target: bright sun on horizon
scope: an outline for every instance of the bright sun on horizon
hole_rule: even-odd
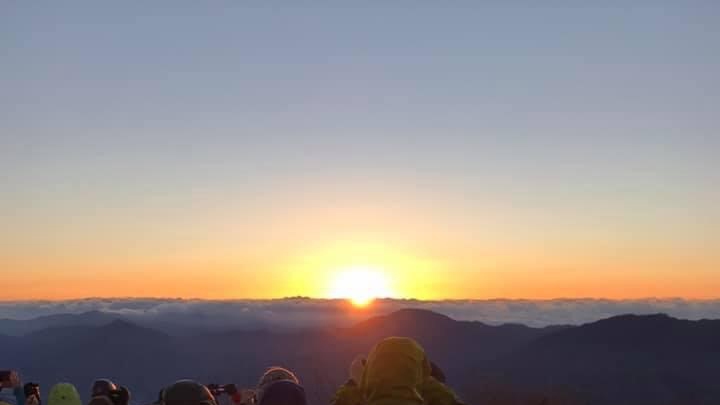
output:
[[[395,295],[391,287],[391,283],[385,273],[378,269],[369,267],[355,266],[338,270],[335,274],[331,281],[329,292],[330,298],[335,298],[348,299],[355,307],[363,307],[369,305],[375,298],[387,298]]]

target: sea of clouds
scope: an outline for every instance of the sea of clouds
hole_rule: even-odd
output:
[[[77,300],[55,301],[0,301],[0,318],[15,319],[28,319],[57,314],[77,314],[93,311],[108,313],[145,324],[160,323],[194,326],[252,327],[263,326],[288,327],[345,326],[372,316],[381,315],[405,308],[418,308],[432,310],[459,320],[480,321],[490,324],[518,323],[537,327],[560,324],[581,324],[621,314],[647,314],[664,313],[677,318],[694,320],[720,318],[720,300],[654,299],[621,300],[591,299],[515,300],[508,299],[427,301],[386,299],[376,301],[369,307],[362,309],[352,308],[345,300],[329,300],[298,298],[270,300],[230,300],[103,298],[90,298]]]

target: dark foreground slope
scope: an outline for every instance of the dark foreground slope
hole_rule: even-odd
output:
[[[370,319],[347,329],[292,332],[240,331],[209,333],[198,330],[194,335],[174,336],[119,320],[100,326],[57,326],[18,337],[0,336],[0,344],[4,347],[0,367],[20,368],[27,379],[37,380],[45,386],[60,380],[76,383],[84,394],[93,378],[110,377],[131,387],[138,402],[150,402],[159,388],[181,377],[193,378],[205,382],[232,382],[252,387],[264,368],[271,365],[283,365],[298,371],[314,404],[326,404],[335,389],[345,380],[347,365],[356,354],[367,353],[374,343],[386,336],[399,335],[414,337],[425,347],[430,357],[444,368],[451,384],[472,404],[538,403],[548,397],[552,403],[643,404],[661,404],[679,400],[689,404],[720,403],[719,381],[720,371],[720,321],[689,322],[662,316],[623,316],[577,327],[553,327],[538,329],[517,325],[491,326],[476,322],[460,322],[428,311],[402,310],[389,315]]]

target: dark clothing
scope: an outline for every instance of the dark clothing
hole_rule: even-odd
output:
[[[263,389],[257,405],[307,405],[307,400],[305,391],[303,387],[290,380],[280,380],[272,383]]]
[[[354,380],[350,379],[342,386],[338,389],[330,405],[361,405],[363,402],[363,397],[362,392],[358,384]]]

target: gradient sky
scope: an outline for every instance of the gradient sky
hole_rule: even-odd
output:
[[[349,266],[368,266],[386,273],[397,296],[426,298],[555,297],[719,297],[720,283],[720,5],[715,1],[678,2],[670,0],[584,7],[522,5],[532,2],[454,2],[452,6],[419,2],[365,2],[351,6],[309,3],[270,7],[239,2],[3,2],[0,6],[0,271],[4,276],[0,299],[100,296],[272,297],[295,295],[325,296],[334,273]]]

